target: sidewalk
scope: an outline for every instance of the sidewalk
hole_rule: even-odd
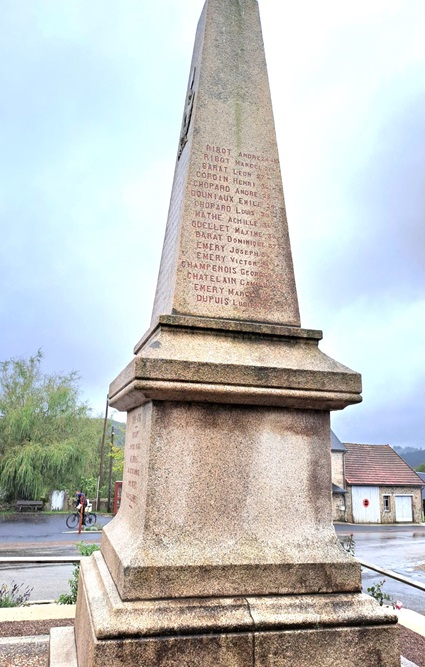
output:
[[[33,604],[27,606],[7,608],[0,608],[0,622],[19,622],[26,621],[30,622],[42,620],[61,619],[70,619],[75,618],[75,605],[60,605],[49,602]]]
[[[411,630],[425,638],[425,616],[411,610],[402,608],[402,609],[396,611],[400,624],[410,630]]]

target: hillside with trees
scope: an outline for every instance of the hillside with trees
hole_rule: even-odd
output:
[[[420,466],[423,466],[425,471],[425,449],[422,449],[410,447],[403,447],[395,446],[393,448],[405,462],[413,468],[416,469]]]

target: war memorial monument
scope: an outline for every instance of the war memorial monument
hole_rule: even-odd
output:
[[[57,628],[51,632],[50,667],[339,667],[400,667],[396,616],[362,593],[360,565],[339,545],[331,520],[330,412],[360,402],[361,376],[319,351],[320,331],[301,328],[258,5],[257,0],[207,0],[200,18],[191,65],[166,232],[150,329],[136,345],[134,359],[110,386],[110,405],[128,413],[122,504],[117,517],[104,529],[101,550],[82,563],[75,629]]]

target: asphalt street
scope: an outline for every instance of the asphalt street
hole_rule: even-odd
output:
[[[425,525],[393,525],[389,526],[375,525],[364,526],[340,524],[335,527],[339,538],[352,534],[355,544],[355,556],[361,560],[398,573],[425,584]],[[26,513],[0,516],[0,556],[6,557],[17,556],[72,556],[79,553],[75,545],[82,540],[88,543],[100,543],[101,533],[86,532],[79,535],[68,530],[65,523],[66,514],[50,515]],[[5,583],[9,585],[12,581],[34,589],[31,596],[32,600],[56,599],[59,594],[68,590],[67,581],[72,573],[73,565],[31,565],[1,564],[0,569],[0,584]],[[393,600],[400,600],[404,606],[425,615],[425,593],[372,571],[363,569],[363,590],[385,579],[383,591],[389,594]],[[111,518],[106,516],[98,516],[98,524],[105,525]]]
[[[337,525],[336,530],[339,537],[353,533],[355,556],[361,560],[395,572],[425,585],[425,525]],[[382,591],[390,595],[394,601],[400,600],[404,607],[411,609],[425,615],[425,593],[383,575],[363,568],[362,580],[363,584],[363,591],[367,593],[367,588],[385,579]]]
[[[7,544],[19,543],[26,542],[30,543],[51,542],[74,542],[81,538],[76,539],[76,533],[69,530],[66,525],[66,519],[69,514],[45,514],[41,512],[23,512],[25,513],[5,514],[0,516],[0,547],[2,548]],[[97,515],[96,523],[102,526],[112,519],[110,516],[102,515]],[[81,539],[87,539],[88,533],[85,533]]]
[[[35,565],[31,567],[20,565],[12,565],[10,566],[0,565],[0,585],[5,584],[10,591],[15,584],[20,587],[19,592],[21,594],[30,589],[30,594],[29,601],[38,601],[57,600],[62,593],[66,594],[70,594],[70,587],[68,581],[72,576],[74,566],[69,564],[61,564],[59,565]]]
[[[66,523],[67,514],[50,515],[30,512],[0,516],[0,556],[4,558],[18,556],[51,556],[55,557],[81,555],[76,546],[80,541],[91,544],[100,544],[101,532],[86,531],[80,534],[67,528]],[[48,600],[57,599],[61,593],[69,593],[68,579],[72,576],[73,564],[35,565],[0,563],[0,586],[5,583],[10,589],[14,582],[21,587],[21,593],[28,588],[32,589],[30,601]],[[97,524],[103,526],[111,520],[111,516],[97,515]]]

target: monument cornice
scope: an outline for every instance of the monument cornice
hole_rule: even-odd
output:
[[[138,354],[110,386],[110,405],[121,410],[128,410],[149,400],[205,402],[326,410],[337,410],[361,401],[361,376],[324,354],[317,345],[322,337],[321,331],[252,322],[166,315],[161,317],[136,346]]]
[[[155,334],[159,327],[163,329],[168,326],[184,329],[191,329],[210,330],[216,332],[231,332],[248,333],[254,336],[276,336],[280,338],[298,338],[315,340],[319,341],[323,339],[323,334],[321,330],[306,329],[294,326],[285,326],[278,324],[274,324],[244,320],[236,320],[215,318],[197,317],[182,315],[161,315],[139,341],[134,348],[134,353],[138,354],[146,344]]]

